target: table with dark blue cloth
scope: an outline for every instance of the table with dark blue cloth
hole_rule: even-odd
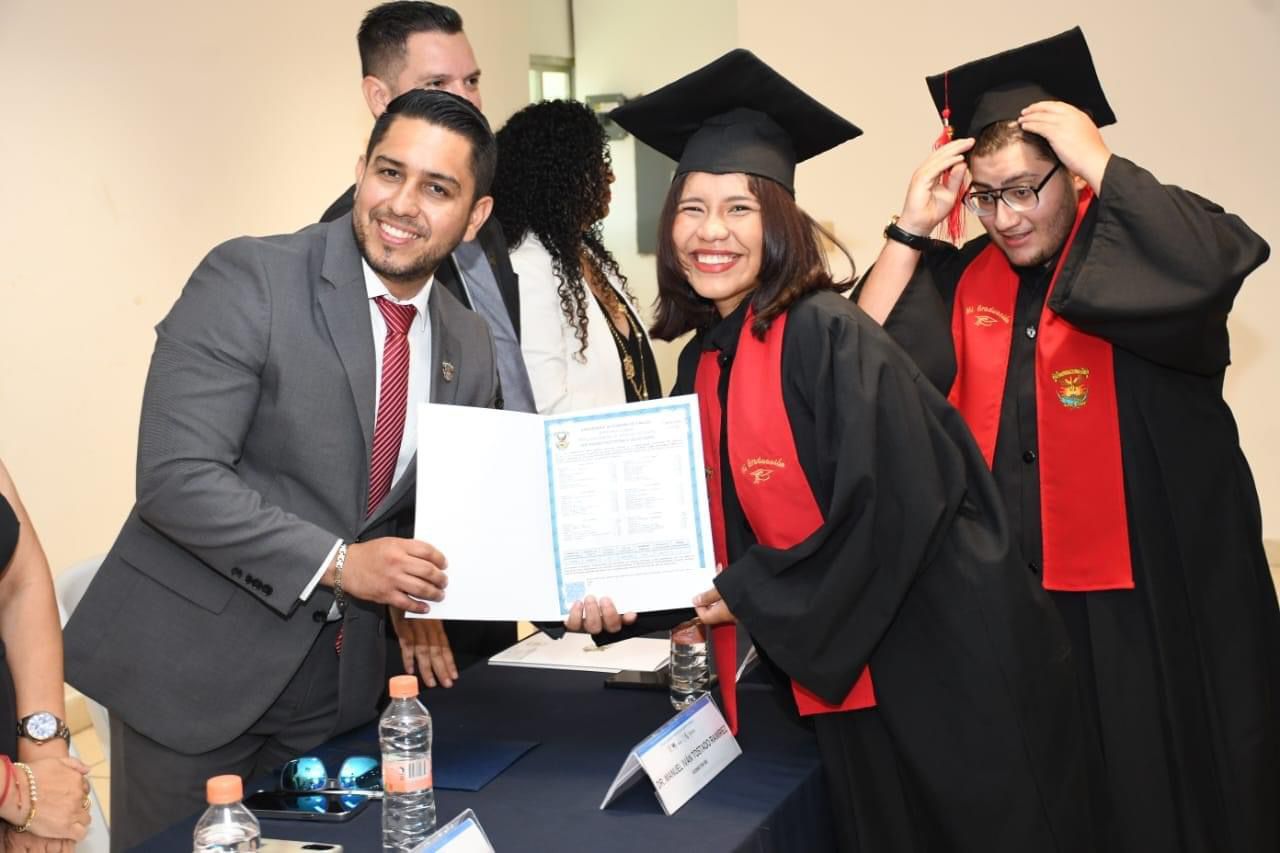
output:
[[[525,740],[539,743],[478,792],[436,789],[438,824],[443,824],[468,807],[473,809],[496,851],[642,851],[692,849],[703,851],[822,851],[835,849],[834,829],[814,735],[785,711],[766,683],[741,684],[739,691],[742,754],[673,816],[665,816],[646,778],[624,792],[604,811],[598,806],[631,748],[674,714],[665,692],[603,689],[603,674],[478,665],[464,671],[454,688],[430,690],[422,696],[433,717],[437,777],[441,776],[442,745],[450,741]],[[360,815],[345,823],[262,820],[263,837],[340,843],[347,853],[378,853],[380,849],[380,804],[375,801]],[[133,849],[159,853],[189,850],[196,815]],[[335,739],[316,753],[322,756],[377,749],[371,726]]]

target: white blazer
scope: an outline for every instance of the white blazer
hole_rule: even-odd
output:
[[[580,346],[574,329],[562,312],[552,257],[534,233],[530,232],[510,253],[511,264],[519,278],[521,345],[538,412],[543,414],[573,411],[594,407],[626,403],[626,397],[621,362],[615,341],[609,330],[610,321],[585,282],[588,345],[581,362],[575,357]],[[634,325],[644,335],[648,358],[651,346],[637,310],[611,275],[608,282],[630,314]],[[650,389],[652,396],[657,397],[661,389]]]

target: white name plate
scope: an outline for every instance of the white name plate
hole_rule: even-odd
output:
[[[636,780],[642,769],[651,781],[660,804],[667,815],[673,814],[741,754],[741,749],[710,694],[706,694],[646,738],[632,749],[601,803],[602,810]]]
[[[451,821],[440,827],[413,849],[412,853],[494,853],[494,850],[474,813],[471,809],[466,809]]]

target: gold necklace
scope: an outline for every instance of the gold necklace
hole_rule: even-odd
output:
[[[621,297],[610,284],[603,280],[603,272],[597,269],[593,259],[584,249],[581,256],[581,264],[589,289],[595,293],[605,315],[606,323],[614,340],[621,358],[623,375],[639,400],[649,400],[649,392],[645,370],[643,339],[638,334],[639,371],[616,327],[612,314],[615,307],[620,310],[628,325],[628,337],[636,333],[631,313]]]
[[[649,390],[647,384],[647,377],[644,371],[644,353],[643,340],[637,334],[639,359],[640,363],[638,371],[634,362],[613,322],[612,318],[606,316],[607,325],[614,339],[622,360],[623,375],[639,399],[644,400],[649,400]],[[623,310],[626,317],[628,328],[628,337],[635,333],[630,311],[624,305]],[[641,383],[636,382],[637,372]]]

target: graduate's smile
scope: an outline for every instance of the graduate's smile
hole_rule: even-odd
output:
[[[757,285],[763,252],[763,229],[759,201],[750,190],[747,176],[741,173],[719,174],[692,172],[686,177],[671,230],[679,261],[690,285],[698,295],[713,302],[722,317],[730,314]]]
[[[696,251],[690,254],[694,265],[701,273],[716,274],[725,272],[732,268],[742,256],[735,253],[708,250],[706,251]]]
[[[1025,244],[1032,234],[1031,230],[1023,230],[1015,232],[1001,232],[1000,237],[1003,244],[1010,249],[1019,247]]]

